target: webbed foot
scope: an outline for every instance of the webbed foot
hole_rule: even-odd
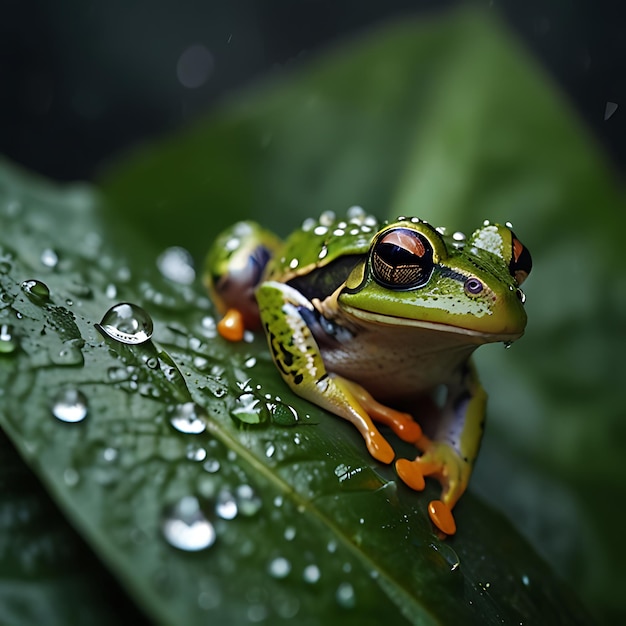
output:
[[[429,505],[429,516],[436,527],[447,535],[454,534],[456,527],[452,513],[452,509],[465,490],[467,486],[471,472],[471,465],[459,455],[455,449],[445,442],[431,441],[424,438],[420,442],[425,450],[424,454],[411,461],[407,459],[399,459],[395,466],[399,477],[411,488],[415,490],[423,490],[425,485],[424,476],[431,476],[437,479],[442,487],[441,499],[431,501]]]

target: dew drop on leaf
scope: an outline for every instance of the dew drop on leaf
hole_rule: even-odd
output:
[[[203,465],[204,470],[209,473],[215,473],[219,471],[221,466],[219,460],[213,458],[205,461]]]
[[[216,533],[213,525],[203,512],[197,498],[193,496],[185,496],[166,510],[162,523],[162,534],[171,546],[186,551],[197,551],[205,549],[213,545],[216,539]]]
[[[200,462],[205,460],[207,455],[206,449],[200,446],[196,446],[195,444],[189,444],[186,449],[186,458],[189,460]]]
[[[140,344],[146,342],[151,338],[153,331],[153,323],[149,314],[143,308],[131,303],[118,303],[109,309],[104,315],[99,325],[97,325],[98,329],[114,340],[127,344]]]
[[[285,578],[290,573],[291,569],[291,564],[286,558],[282,557],[277,557],[271,561],[268,567],[268,572],[275,578]]]
[[[219,517],[226,520],[232,520],[238,515],[238,505],[236,499],[230,491],[226,489],[222,489],[217,496],[216,508],[215,510]]]
[[[238,510],[243,516],[250,517],[256,514],[261,509],[262,503],[261,499],[249,484],[242,484],[237,487],[236,492],[236,497]]]
[[[318,566],[314,564],[310,564],[305,567],[303,572],[303,576],[304,580],[308,583],[313,584],[319,581],[321,574],[320,570]]]
[[[339,605],[344,608],[353,608],[355,605],[355,595],[353,586],[349,582],[345,582],[340,584],[336,592],[336,599]]]
[[[188,285],[192,283],[195,279],[195,272],[191,255],[185,248],[174,246],[166,249],[157,259],[157,266],[163,276],[168,279],[179,284]]]
[[[180,432],[187,434],[199,434],[205,431],[206,427],[206,423],[202,418],[197,406],[194,402],[187,402],[176,405],[170,409],[170,422],[174,428]]]
[[[242,422],[248,424],[258,424],[264,421],[265,413],[264,406],[255,395],[248,393],[244,393],[237,398],[231,412],[232,417],[239,422]]]
[[[58,393],[53,402],[52,407],[52,414],[59,420],[70,423],[80,422],[86,417],[88,410],[87,400],[84,394],[80,391],[74,388],[65,388]]]
[[[59,259],[57,253],[53,250],[49,248],[45,248],[42,252],[40,256],[40,260],[43,265],[51,269],[55,268],[58,263]]]
[[[44,283],[35,279],[29,279],[21,283],[21,287],[30,299],[37,304],[43,304],[49,301],[50,297],[50,292],[48,286]]]

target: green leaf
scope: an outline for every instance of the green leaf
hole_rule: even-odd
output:
[[[292,396],[277,378],[262,340],[234,347],[217,338],[207,299],[193,287],[170,282],[150,271],[156,258],[136,240],[137,255],[146,265],[131,268],[115,245],[115,229],[104,223],[105,212],[86,189],[58,192],[3,169],[0,204],[4,207],[2,241],[3,342],[12,342],[2,361],[3,425],[64,510],[144,610],[161,623],[202,623],[209,617],[221,623],[289,619],[366,624],[390,619],[397,623],[497,623],[502,618],[530,621],[564,619],[579,621],[544,566],[505,522],[469,496],[458,508],[461,528],[454,540],[438,541],[424,512],[435,486],[419,495],[399,484],[390,469],[370,459],[360,438],[348,424]],[[105,312],[118,301],[140,301],[154,321],[154,340],[136,344],[111,339],[103,330],[117,323]]]
[[[512,352],[490,350],[481,363],[492,398],[491,422],[473,486],[514,515],[597,529],[591,541],[571,547],[565,556],[577,564],[597,546],[609,555],[598,529],[608,530],[583,499],[608,472],[599,461],[584,475],[574,454],[583,440],[600,454],[602,439],[583,427],[581,397],[571,393],[569,367],[545,346],[567,347],[572,336],[626,293],[599,289],[608,274],[579,256],[582,249],[611,262],[609,273],[619,275],[617,247],[604,247],[602,221],[614,219],[619,198],[602,163],[560,100],[488,17],[463,11],[436,22],[397,24],[225,104],[208,121],[120,166],[104,182],[107,204],[87,188],[57,190],[5,167],[0,174],[2,325],[2,425],[65,513],[143,610],[159,623],[245,623],[249,621],[356,624],[401,623],[589,623],[589,619],[504,518],[467,493],[457,507],[458,535],[442,543],[433,534],[425,510],[437,487],[418,495],[397,482],[392,470],[372,461],[350,425],[292,396],[277,377],[261,338],[233,347],[215,337],[211,308],[200,287],[168,281],[155,268],[162,247],[183,243],[199,259],[217,230],[240,217],[253,216],[284,233],[304,216],[360,203],[377,213],[416,213],[451,227],[473,225],[483,219],[514,219],[520,235],[534,253],[537,266],[529,282],[529,334]],[[135,346],[103,337],[95,326],[113,304],[126,301],[142,306],[154,320],[154,340]],[[618,376],[606,349],[611,338],[596,332],[587,344],[601,371],[586,382],[595,393]],[[553,294],[574,266],[593,303],[571,296],[565,308]],[[53,416],[55,403],[76,419],[84,397],[86,418],[66,424]],[[49,287],[50,297],[39,297],[21,283],[37,278]],[[571,215],[586,215],[591,205],[600,219],[580,228]],[[538,497],[527,499],[508,487],[515,479]],[[601,558],[603,589],[617,588]],[[561,504],[573,486],[579,489],[564,516]],[[623,494],[623,482],[612,480],[612,494]],[[578,429],[564,429],[563,418],[572,418]],[[536,541],[550,557],[549,542]],[[604,397],[599,416],[611,403]]]
[[[200,259],[212,234],[237,218],[252,217],[285,235],[305,217],[358,204],[379,215],[415,214],[451,229],[475,229],[483,220],[512,221],[520,238],[532,251],[535,268],[526,286],[529,321],[526,336],[507,353],[493,345],[477,351],[479,371],[490,396],[489,424],[472,486],[510,518],[561,574],[611,623],[626,615],[621,568],[626,550],[615,515],[626,496],[621,350],[625,337],[623,319],[626,272],[621,239],[626,225],[623,188],[567,101],[490,12],[462,10],[431,20],[405,20],[349,43],[266,84],[227,100],[207,120],[120,163],[104,178],[106,192],[114,205],[163,246],[180,240]]]

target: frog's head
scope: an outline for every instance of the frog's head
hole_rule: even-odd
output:
[[[399,218],[380,230],[373,240],[367,257],[352,271],[339,298],[340,307],[355,318],[374,323],[413,326],[470,335],[479,341],[511,341],[522,335],[526,324],[523,295],[520,286],[531,270],[531,256],[509,227],[487,222],[467,240],[457,234],[448,238],[427,223],[415,218]]]

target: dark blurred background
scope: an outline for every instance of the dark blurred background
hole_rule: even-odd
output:
[[[26,167],[59,180],[92,179],[107,161],[136,144],[186,124],[224,95],[315,55],[321,48],[374,27],[379,22],[408,15],[427,14],[461,3],[450,0],[362,0],[358,3],[339,0],[238,0],[234,2],[190,0],[108,0],[4,0],[0,31],[0,152]],[[625,84],[626,38],[619,3],[566,0],[482,0],[476,3],[499,13],[571,101],[621,173],[626,162],[626,111]]]

